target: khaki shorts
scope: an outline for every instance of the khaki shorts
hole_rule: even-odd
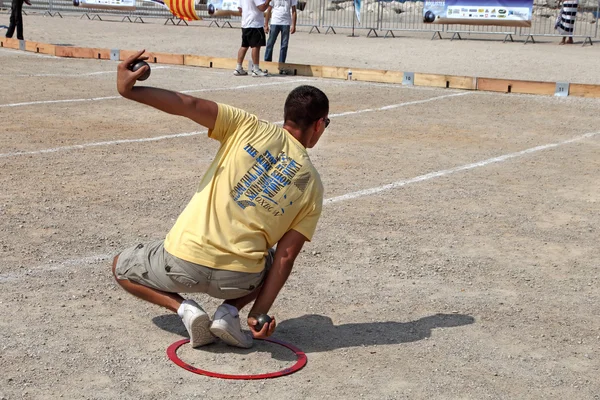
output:
[[[185,261],[170,254],[163,248],[164,241],[160,240],[145,244],[141,244],[127,249],[119,255],[115,271],[118,278],[132,281],[148,287],[171,293],[205,293],[213,297],[221,299],[234,299],[242,297],[252,292],[262,284],[273,262],[274,249],[270,249],[266,258],[265,269],[259,273],[248,273],[215,269]]]

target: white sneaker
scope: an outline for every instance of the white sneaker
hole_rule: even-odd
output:
[[[215,339],[210,331],[210,326],[211,322],[209,316],[197,303],[192,300],[186,300],[182,305],[182,313],[178,312],[190,336],[190,342],[193,348],[198,347],[214,342]]]
[[[268,76],[268,72],[266,71],[260,70],[262,69],[252,70],[252,76],[255,77],[266,77]]]
[[[248,75],[248,72],[246,71],[242,68],[243,69],[235,69],[233,73],[236,76],[244,76]]]
[[[242,331],[240,322],[239,315],[232,315],[228,308],[222,304],[217,309],[214,315],[210,330],[213,335],[218,337],[229,345],[244,348],[250,348],[253,344],[253,338],[250,333]]]

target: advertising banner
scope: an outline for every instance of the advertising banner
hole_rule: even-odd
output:
[[[161,6],[164,8],[169,9],[168,5],[163,2],[165,1],[161,0],[143,0],[143,2],[153,3],[153,4]]]
[[[240,2],[237,0],[208,0],[207,8],[208,10],[208,14],[213,17],[241,16],[240,6]]]
[[[99,9],[131,10],[132,11],[136,9],[136,4],[135,0],[73,0],[73,5],[77,7],[83,7]]]
[[[533,0],[450,0],[442,1],[436,0],[432,1],[424,0],[423,19],[425,23],[440,24],[488,25],[522,27],[531,27]]]
[[[354,4],[356,17],[359,23],[361,22],[361,16],[360,18],[361,12],[361,5],[362,1],[360,0],[354,0]]]

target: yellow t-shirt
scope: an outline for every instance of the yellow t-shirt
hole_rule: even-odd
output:
[[[323,188],[320,176],[312,164],[304,146],[283,128],[264,121],[242,110],[219,103],[218,114],[214,129],[207,134],[221,143],[219,151],[200,183],[197,191],[165,239],[165,249],[173,255],[185,260],[217,269],[254,273],[263,271],[267,251],[278,242],[285,233],[293,229],[311,241],[321,212],[323,200]]]

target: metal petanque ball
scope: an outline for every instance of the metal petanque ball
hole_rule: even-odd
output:
[[[425,14],[424,17],[424,22],[426,23],[430,23],[434,22],[436,17],[434,13],[433,12],[428,10]]]
[[[265,324],[267,324],[271,322],[273,320],[266,314],[261,314],[255,319],[257,319],[257,323],[254,327],[254,329],[258,332],[260,332]]]
[[[142,60],[137,60],[139,61],[134,62],[130,68],[132,72],[134,72],[145,66],[149,67],[148,68],[146,72],[136,79],[139,81],[143,81],[147,79],[150,75],[151,72],[150,67],[148,63]]]

